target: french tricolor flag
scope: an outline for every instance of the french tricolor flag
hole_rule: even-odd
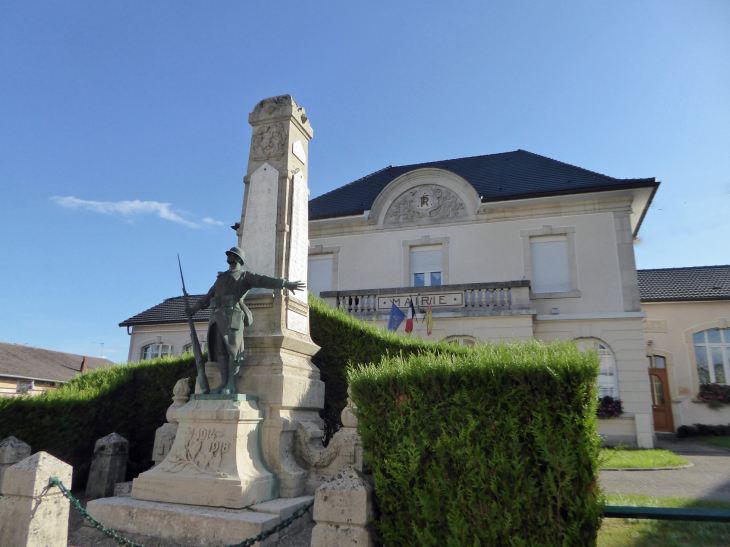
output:
[[[406,323],[405,332],[410,334],[413,330],[413,321],[415,317],[415,311],[412,299],[411,297],[409,304],[409,307],[407,311],[406,318]]]

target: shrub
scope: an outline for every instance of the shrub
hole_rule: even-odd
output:
[[[621,415],[623,412],[622,401],[619,399],[615,399],[610,396],[605,396],[599,399],[599,403],[597,409],[597,414],[598,418],[609,418]]]
[[[45,451],[73,466],[74,489],[84,489],[96,440],[115,431],[129,441],[129,461],[126,474],[130,479],[150,467],[155,430],[166,422],[165,413],[172,401],[172,390],[178,379],[188,376],[194,380],[196,374],[193,356],[188,355],[175,359],[157,359],[134,364],[118,365],[81,374],[56,390],[50,390],[38,396],[14,398],[0,398],[0,439],[13,435],[31,445],[33,452]]]
[[[341,427],[340,415],[347,403],[347,368],[350,363],[361,364],[378,364],[383,357],[398,355],[406,356],[426,352],[442,352],[459,354],[464,352],[464,348],[450,345],[444,342],[434,342],[413,338],[381,328],[348,315],[344,310],[334,309],[309,293],[310,317],[310,333],[313,341],[322,348],[311,360],[319,368],[322,380],[325,385],[325,409],[319,413],[325,422],[326,441]]]
[[[534,342],[479,346],[463,353],[415,354],[383,358],[380,364],[348,369],[348,374],[367,463],[372,471],[381,512],[377,527],[382,543],[391,547],[403,545],[445,546],[500,545],[595,545],[603,507],[596,484],[599,468],[595,386],[599,365],[595,352],[581,354],[573,343],[559,342],[551,344]]]
[[[730,436],[730,424],[726,425],[693,424],[692,426],[684,425],[677,428],[676,437],[683,438],[695,436]]]

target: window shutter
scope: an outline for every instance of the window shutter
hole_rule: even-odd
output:
[[[333,265],[333,259],[332,255],[314,255],[309,258],[308,275],[308,290],[318,297],[322,291],[331,291],[333,277],[332,273]]]
[[[442,272],[443,254],[442,245],[427,245],[429,246],[415,247],[411,247],[411,274],[417,273],[434,272]]]
[[[570,276],[568,258],[567,237],[563,236],[554,236],[534,237],[530,238],[530,253],[532,268],[532,278],[531,283],[533,293],[567,292],[571,291]]]

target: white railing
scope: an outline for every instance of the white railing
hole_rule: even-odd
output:
[[[483,310],[487,312],[530,308],[529,295],[529,281],[512,281],[512,282],[465,284],[431,287],[406,287],[385,289],[330,291],[321,293],[321,297],[331,305],[344,310],[353,315],[371,315],[377,312],[388,312],[389,305],[384,306],[383,301],[388,302],[395,298],[427,295],[437,297],[441,294],[449,294],[453,299],[455,294],[462,293],[458,305],[434,306],[434,309],[463,309],[467,311]],[[378,308],[379,298],[382,306]]]

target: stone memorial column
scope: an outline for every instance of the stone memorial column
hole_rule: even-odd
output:
[[[303,495],[308,472],[297,464],[294,454],[294,434],[298,422],[305,421],[323,426],[318,412],[324,405],[324,385],[320,380],[319,370],[312,364],[311,358],[319,349],[310,338],[307,289],[289,295],[284,291],[257,289],[250,292],[246,301],[253,314],[253,324],[245,329],[245,360],[238,382],[238,392],[256,396],[265,414],[262,430],[262,448],[266,462],[280,479],[280,497],[295,497]],[[308,142],[314,135],[305,111],[288,94],[260,101],[249,116],[249,122],[253,127],[241,221],[238,231],[239,245],[246,253],[245,268],[256,273],[307,283],[308,239]]]

